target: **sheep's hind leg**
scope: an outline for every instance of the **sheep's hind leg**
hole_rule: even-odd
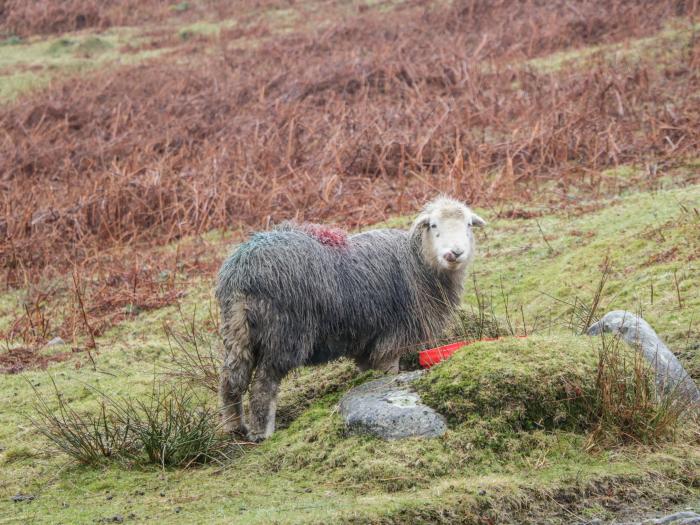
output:
[[[252,363],[244,363],[242,367],[239,363],[233,364],[225,360],[221,374],[219,391],[221,404],[222,418],[222,423],[225,430],[232,434],[247,435],[248,430],[244,422],[243,396],[248,386],[252,372]]]
[[[242,399],[244,390],[237,387],[234,381],[231,381],[230,375],[225,371],[221,373],[219,393],[221,402],[222,422],[224,430],[231,434],[236,434],[244,436],[248,433],[247,428],[244,422],[244,415]]]
[[[354,360],[357,367],[362,373],[372,368],[371,364],[370,359],[367,355],[363,355],[359,356],[354,356]]]
[[[277,395],[282,377],[274,371],[269,368],[261,366],[257,368],[251,387],[250,396],[250,430],[248,434],[249,441],[259,442],[269,437],[275,431],[275,420],[277,404]]]
[[[220,376],[219,392],[222,416],[222,423],[225,430],[230,433],[246,436],[248,432],[244,422],[243,397],[249,385],[255,363],[253,353],[249,343],[249,335],[243,307],[238,305],[223,323],[222,332],[225,348],[223,364]]]

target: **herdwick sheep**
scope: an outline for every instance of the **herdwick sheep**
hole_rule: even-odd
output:
[[[277,393],[280,382],[289,371],[299,366],[320,364],[344,356],[354,359],[360,368],[397,372],[400,355],[437,339],[461,296],[467,267],[474,254],[473,226],[483,226],[486,222],[459,201],[443,197],[428,204],[416,219],[410,230],[379,229],[348,236],[342,231],[318,225],[285,223],[270,231],[255,234],[231,254],[220,269],[216,291],[221,313],[224,354],[220,385],[220,395],[225,429],[254,441],[265,439],[274,431]],[[244,423],[242,399],[256,370],[250,389],[250,429]]]

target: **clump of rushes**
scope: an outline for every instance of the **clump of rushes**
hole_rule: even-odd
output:
[[[50,403],[35,390],[37,397],[34,413],[29,418],[37,430],[59,449],[81,463],[91,465],[113,462],[135,465],[155,464],[163,468],[170,467],[185,468],[214,461],[220,462],[225,459],[229,442],[220,429],[218,412],[201,400],[192,388],[185,386],[163,386],[155,383],[152,392],[142,398],[123,397],[115,398],[96,390],[100,403],[97,412],[80,413],[71,408],[54,384],[54,400]]]
[[[188,467],[195,464],[201,464],[220,459],[223,455],[225,445],[218,424],[219,416],[217,411],[198,400],[192,390],[184,386],[162,388],[158,385],[145,400],[126,398],[120,403],[114,405],[122,422],[127,425],[131,419],[131,427],[147,463],[157,464],[163,467]]]
[[[689,404],[677,391],[661,392],[657,386],[652,368],[640,352],[633,351],[624,344],[619,336],[606,335],[601,338],[596,380],[595,423],[588,439],[587,448],[609,447],[626,444],[654,445],[674,439],[689,408]]]
[[[59,449],[83,464],[95,464],[110,460],[132,459],[137,452],[138,448],[130,419],[117,416],[112,409],[112,404],[104,398],[101,399],[99,409],[94,413],[79,413],[72,409],[57,388],[52,378],[56,403],[49,404],[37,391],[33,385],[37,400],[34,413],[30,418],[35,428]]]

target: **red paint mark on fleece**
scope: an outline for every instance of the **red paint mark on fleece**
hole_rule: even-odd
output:
[[[342,248],[347,247],[347,233],[342,230],[317,224],[306,223],[301,226],[301,230],[322,244],[331,247]]]

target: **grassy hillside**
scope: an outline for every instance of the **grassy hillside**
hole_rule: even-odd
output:
[[[700,431],[695,421],[666,425],[671,409],[654,404],[647,377],[630,352],[613,350],[609,339],[582,337],[585,326],[612,308],[640,313],[668,343],[696,381],[700,381],[700,49],[696,3],[674,1],[499,2],[464,0],[231,1],[91,0],[0,0],[0,338],[0,523],[543,523],[630,520],[689,505],[700,511]],[[250,232],[287,218],[340,224],[351,229],[383,225],[407,227],[418,204],[442,191],[469,201],[490,224],[477,233],[479,250],[464,291],[461,317],[450,336],[458,341],[486,326],[508,337],[466,347],[427,374],[417,386],[426,401],[447,416],[450,430],[440,439],[391,442],[345,434],[336,406],[345,391],[379,374],[359,372],[347,361],[295,371],[283,383],[278,410],[278,432],[262,445],[233,444],[205,466],[159,468],[147,462],[143,452],[83,466],[50,444],[36,428],[37,396],[57,415],[61,405],[82,414],[98,414],[104,397],[149,402],[157,386],[192,384],[202,406],[185,405],[195,415],[217,410],[218,316],[212,294],[214,275],[230,246]],[[603,398],[601,380],[622,395]],[[198,351],[207,366],[191,368]],[[57,335],[68,344],[46,346]]]
[[[575,213],[553,213],[544,207],[521,208],[530,218],[508,218],[511,210],[482,210],[491,221],[480,240],[480,255],[473,264],[477,287],[499,320],[507,325],[503,297],[507,297],[513,330],[533,336],[472,345],[429,373],[421,387],[427,400],[448,415],[451,430],[439,440],[388,442],[345,434],[334,406],[343,392],[374,374],[358,374],[347,361],[300,371],[285,381],[280,404],[281,430],[260,446],[233,448],[226,463],[184,470],[122,465],[83,467],[49,447],[25,418],[32,413],[34,390],[50,399],[52,377],[64,399],[77,411],[96,409],[95,387],[111,395],[146,395],[155,379],[170,382],[175,379],[161,375],[171,362],[171,352],[162,328],[163,321],[180,327],[194,317],[203,344],[216,344],[209,309],[211,279],[192,282],[179,311],[173,306],[142,313],[97,338],[96,371],[83,352],[43,370],[0,376],[0,405],[5,406],[0,427],[0,515],[5,522],[92,523],[122,517],[127,522],[166,520],[171,523],[225,523],[432,522],[535,521],[546,516],[559,523],[610,516],[615,512],[644,513],[699,499],[700,452],[698,431],[692,425],[665,444],[590,448],[591,404],[567,402],[567,388],[593,395],[600,340],[573,334],[570,325],[573,300],[590,301],[601,274],[601,258],[608,252],[611,270],[602,295],[600,313],[613,308],[639,309],[678,354],[695,377],[700,380],[698,257],[700,250],[700,185],[627,194],[587,204]],[[472,285],[464,294],[465,309],[478,304]],[[33,501],[14,503],[9,498],[19,493],[34,495]],[[202,393],[212,406],[216,401],[213,393]],[[650,282],[655,291],[651,304]]]

